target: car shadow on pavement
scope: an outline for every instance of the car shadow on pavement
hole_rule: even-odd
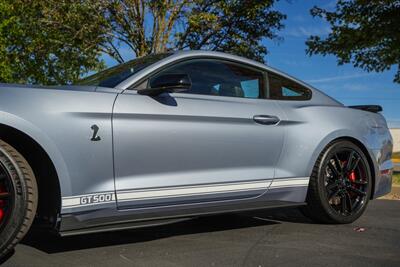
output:
[[[157,226],[128,230],[81,235],[66,237],[61,237],[47,233],[31,230],[21,243],[35,248],[49,254],[70,251],[85,249],[144,242],[175,236],[230,230],[244,228],[273,225],[280,224],[281,222],[310,223],[310,221],[306,218],[296,209],[279,209],[271,210],[247,212],[238,214],[229,214],[197,218],[186,221],[161,226]]]

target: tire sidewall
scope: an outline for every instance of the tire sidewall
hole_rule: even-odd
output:
[[[12,206],[11,211],[12,213],[9,217],[4,227],[1,231],[0,236],[0,255],[14,239],[18,233],[24,220],[26,212],[28,206],[27,202],[28,198],[27,186],[24,177],[24,175],[18,165],[15,161],[4,149],[0,147],[0,162],[5,168],[11,178],[13,194],[14,194],[14,198],[12,201]]]
[[[329,147],[324,154],[322,158],[321,163],[318,169],[318,175],[317,179],[319,195],[320,196],[321,204],[328,216],[333,220],[338,223],[350,223],[356,220],[362,215],[366,208],[371,197],[372,187],[372,178],[371,171],[369,165],[368,160],[364,152],[357,146],[353,143],[348,141],[338,141]],[[353,149],[360,155],[362,160],[366,167],[366,176],[368,183],[367,194],[364,205],[357,212],[353,214],[348,216],[344,216],[337,213],[330,205],[328,201],[327,193],[325,187],[325,171],[327,163],[327,159],[336,152],[341,149]]]

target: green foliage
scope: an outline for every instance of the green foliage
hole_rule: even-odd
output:
[[[372,71],[381,72],[390,69],[393,65],[397,65],[398,71],[394,78],[395,82],[400,83],[400,1],[396,0],[339,0],[336,5],[336,10],[332,12],[326,10],[315,6],[310,13],[315,17],[320,17],[325,19],[331,26],[332,32],[324,39],[318,36],[311,36],[306,43],[308,47],[307,51],[309,55],[318,54],[326,55],[331,53],[338,58],[338,64],[350,63],[367,71]]]
[[[284,28],[281,22],[286,16],[272,9],[274,1],[257,0],[249,1],[217,1],[207,0],[198,2],[191,11],[185,14],[188,22],[186,29],[182,33],[178,33],[177,44],[178,48],[202,49],[229,52],[235,54],[262,61],[267,52],[266,47],[261,43],[262,39],[274,39],[278,37],[276,31]]]
[[[108,54],[119,62],[125,62],[123,56],[128,49],[134,56],[139,57],[152,53],[157,53],[180,49],[204,49],[229,52],[262,61],[267,51],[261,40],[277,38],[276,32],[283,27],[281,22],[286,16],[272,9],[275,0],[229,0],[225,1],[205,0],[73,0],[0,0],[0,82],[10,82],[44,84],[61,84],[72,83],[88,72],[102,69],[104,65],[100,57],[102,53]]]
[[[281,22],[286,16],[273,9],[274,0],[229,0],[225,1],[205,0],[159,0],[155,1],[103,0],[106,6],[105,15],[113,29],[110,39],[104,47],[104,52],[110,55],[120,62],[125,60],[121,57],[120,48],[114,44],[122,44],[130,49],[137,56],[142,56],[151,53],[156,53],[180,49],[198,49],[222,51],[244,56],[262,61],[267,52],[266,48],[262,43],[262,39],[273,39],[278,38],[276,32],[284,27]]]
[[[91,71],[101,69],[104,65],[99,59],[99,52],[97,47],[102,40],[105,29],[105,20],[98,16],[98,5],[86,0],[79,1],[69,0],[58,1],[54,0],[0,0],[0,82],[10,82],[44,84],[63,84],[70,83],[78,79],[81,75]]]
[[[393,184],[400,185],[400,173],[394,173],[393,176]]]

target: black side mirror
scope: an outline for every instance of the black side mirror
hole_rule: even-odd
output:
[[[165,92],[180,92],[185,91],[190,89],[192,84],[190,78],[187,74],[164,74],[153,78],[149,82],[149,88],[143,89],[136,91],[140,94],[144,95],[155,96]]]

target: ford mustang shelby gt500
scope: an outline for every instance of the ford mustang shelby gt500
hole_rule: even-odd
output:
[[[200,215],[288,206],[301,206],[304,213],[316,221],[324,223],[351,223],[364,212],[369,200],[383,195],[391,191],[392,161],[392,139],[379,106],[359,106],[347,107],[308,85],[276,70],[254,61],[222,53],[199,51],[187,51],[152,55],[136,59],[90,76],[71,86],[47,87],[0,84],[0,256],[5,254],[22,238],[32,225],[50,229],[62,235],[70,235],[168,223]]]

